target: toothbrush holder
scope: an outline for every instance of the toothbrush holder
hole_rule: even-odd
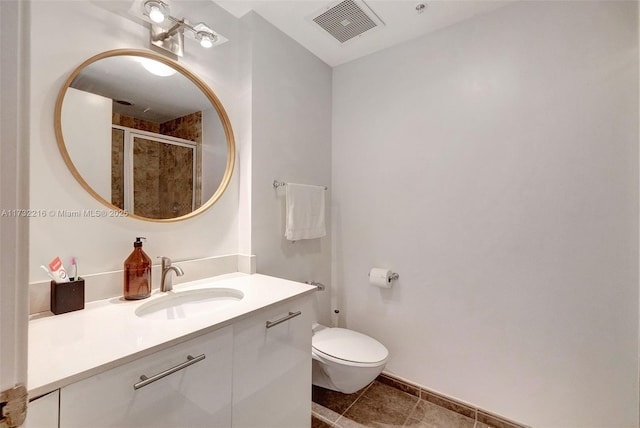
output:
[[[51,280],[51,285],[50,310],[56,315],[73,311],[84,309],[85,299],[85,282],[83,278],[79,278],[70,282],[60,283]]]

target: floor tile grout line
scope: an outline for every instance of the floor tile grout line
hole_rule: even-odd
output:
[[[338,420],[339,422],[342,417],[341,415],[331,426],[331,427],[335,427],[339,428],[338,422]]]
[[[312,409],[312,417],[314,417],[332,426],[333,426],[334,422],[331,421],[327,418],[316,412],[315,413]],[[323,406],[322,406],[323,408],[325,407]]]
[[[341,415],[341,417],[344,416],[349,409],[354,406],[357,401],[360,400],[361,396],[362,398],[366,392],[371,386],[376,381],[372,382],[366,387],[365,387],[355,400],[349,405]],[[340,418],[337,419],[340,420]]]
[[[350,419],[344,416],[349,409],[354,406],[356,402],[360,399],[371,386],[376,381],[372,381],[369,385],[362,389],[362,391],[356,398],[344,411],[336,420],[332,426],[334,427],[338,427],[339,428],[338,422],[344,417],[346,419],[350,420]]]
[[[410,417],[418,406],[420,402],[421,399],[418,397],[418,399],[414,405],[408,413],[403,424],[403,427],[405,427],[410,418]]]

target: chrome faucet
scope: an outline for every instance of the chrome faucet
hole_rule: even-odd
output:
[[[160,287],[160,292],[167,292],[172,290],[172,277],[169,272],[173,271],[178,276],[184,275],[184,271],[178,266],[173,266],[170,258],[166,257],[161,257],[162,261],[162,271]]]

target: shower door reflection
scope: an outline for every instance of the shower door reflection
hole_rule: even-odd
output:
[[[114,126],[114,138],[119,130],[123,131],[122,141],[122,167],[118,164],[121,160],[118,155],[119,135],[113,141],[114,149],[112,155],[112,203],[134,214],[153,219],[165,219],[179,217],[192,212],[196,207],[196,143],[189,141],[157,134],[124,128]],[[120,203],[120,195],[124,197]]]

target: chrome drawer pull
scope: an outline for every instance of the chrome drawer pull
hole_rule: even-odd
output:
[[[140,381],[133,385],[134,390],[137,390],[167,376],[185,368],[205,359],[205,354],[201,354],[200,356],[194,357],[190,355],[187,356],[187,361],[186,361],[175,366],[150,377],[143,375],[140,376]]]
[[[282,318],[275,321],[266,321],[266,328],[270,328],[286,321],[302,314],[301,310],[296,312],[291,312],[286,316]]]

